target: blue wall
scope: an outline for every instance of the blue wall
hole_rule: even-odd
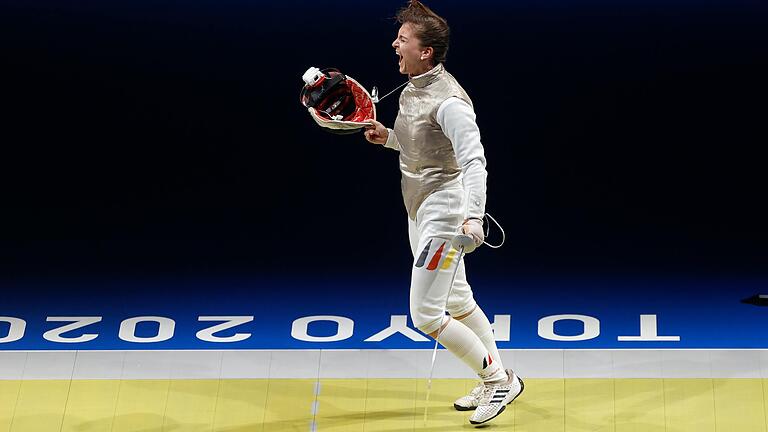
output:
[[[120,281],[111,280],[21,281],[3,285],[3,304],[0,308],[0,350],[34,349],[79,350],[110,349],[286,349],[348,348],[379,349],[385,348],[430,349],[432,342],[415,341],[402,334],[395,334],[380,341],[365,341],[389,326],[393,316],[408,316],[408,277],[340,277],[334,278],[276,277],[270,278],[165,279]],[[738,302],[744,298],[766,288],[766,279],[720,279],[621,277],[522,278],[511,275],[503,278],[478,276],[471,279],[476,298],[490,317],[509,321],[507,337],[498,343],[503,349],[588,348],[767,348],[768,309]],[[556,315],[581,315],[583,320],[596,320],[599,331],[580,340],[561,341],[539,329],[539,320]],[[76,338],[86,334],[99,335],[88,342],[69,343],[44,337],[47,332],[75,321],[78,317],[100,317],[101,321],[60,334],[61,338]],[[654,341],[624,341],[619,336],[640,336],[641,315],[655,315],[658,336],[678,336],[678,340]],[[250,334],[237,342],[213,342],[196,333],[233,317],[245,317],[240,325],[214,333],[214,337],[230,337],[237,333]],[[161,317],[174,321],[175,328],[158,341],[141,340],[159,335],[159,325],[150,319],[121,335],[121,323],[136,317]],[[573,318],[557,322],[552,328],[555,335],[573,337],[586,333],[585,325]],[[351,320],[349,332],[337,341],[315,341],[307,337],[331,338],[343,332],[336,323],[321,316],[333,316]],[[16,340],[11,340],[8,317],[24,320],[26,327]],[[293,332],[294,322],[302,317],[316,317],[316,321]],[[226,317],[206,321],[199,317]],[[46,321],[50,317],[71,317],[57,320]]]

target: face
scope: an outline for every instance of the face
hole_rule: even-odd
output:
[[[415,35],[415,31],[413,25],[409,23],[405,23],[400,28],[398,32],[397,38],[393,41],[392,45],[396,53],[399,57],[399,73],[413,76],[422,74],[428,71],[432,68],[432,47],[422,47],[421,42]]]

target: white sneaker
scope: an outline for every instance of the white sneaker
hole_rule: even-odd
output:
[[[468,411],[476,409],[479,404],[480,396],[484,387],[484,385],[481,381],[477,386],[472,389],[469,394],[461,397],[457,399],[454,403],[454,408],[458,411]]]
[[[524,384],[522,380],[514,374],[513,370],[507,369],[507,373],[509,378],[506,382],[495,384],[486,384],[482,390],[476,410],[470,417],[470,423],[476,425],[484,423],[494,418],[504,411],[507,405],[516,399],[524,391]]]

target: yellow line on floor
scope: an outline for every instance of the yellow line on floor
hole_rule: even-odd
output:
[[[406,431],[445,431],[468,427],[468,412],[457,412],[452,407],[453,400],[469,391],[476,383],[463,379],[434,379],[429,405],[429,416],[424,424],[426,381],[414,379],[323,379],[318,383],[311,379],[214,379],[210,380],[0,380],[0,432],[57,431],[163,431],[186,432],[316,431],[339,432]],[[768,432],[768,379],[527,379],[524,394],[493,422],[496,429],[523,432],[578,432],[582,431],[649,432],[661,431],[690,432],[723,431]]]
[[[119,380],[75,380],[71,382],[70,391],[65,410],[62,428],[62,432],[79,432],[84,430],[103,431],[111,431],[117,405],[118,396],[121,384]]]
[[[16,380],[14,381],[0,381],[0,431],[5,432],[10,430],[11,425],[15,410],[21,383],[21,381]]]

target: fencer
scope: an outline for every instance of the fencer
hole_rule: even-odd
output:
[[[475,410],[470,419],[471,424],[482,424],[498,416],[523,390],[523,381],[510,369],[505,369],[497,347],[489,320],[477,303],[466,277],[464,261],[451,243],[458,229],[473,239],[475,248],[484,242],[483,221],[486,199],[486,160],[471,99],[457,81],[444,67],[449,43],[449,28],[445,20],[418,1],[411,1],[396,14],[400,27],[392,45],[398,57],[399,72],[408,76],[409,81],[400,94],[399,109],[393,128],[388,128],[376,120],[371,120],[364,136],[368,141],[399,152],[402,194],[407,214],[410,245],[413,256],[409,302],[412,321],[417,328],[434,338],[439,335],[439,342],[474,371],[482,382],[469,393],[456,400],[453,406],[458,410]],[[456,276],[451,290],[451,278],[454,272]]]

